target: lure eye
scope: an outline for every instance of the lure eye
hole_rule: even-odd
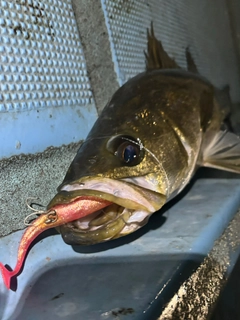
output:
[[[107,149],[120,160],[120,163],[127,166],[134,166],[138,164],[142,161],[144,154],[138,139],[132,138],[134,137],[128,136],[119,135],[111,138],[107,143]]]
[[[115,154],[117,155],[120,160],[128,165],[134,165],[138,163],[138,161],[140,153],[140,149],[139,145],[131,143],[132,142],[126,141],[119,146]]]

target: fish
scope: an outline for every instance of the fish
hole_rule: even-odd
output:
[[[57,228],[66,244],[91,245],[125,236],[137,230],[146,224],[152,214],[160,209],[183,190],[190,181],[199,167],[210,167],[233,172],[240,173],[240,138],[228,129],[225,122],[229,114],[231,99],[223,99],[223,90],[217,89],[200,74],[188,47],[186,50],[187,70],[182,69],[165,51],[161,42],[156,39],[152,24],[147,33],[148,45],[145,53],[146,70],[129,80],[116,91],[103,110],[84,142],[80,147],[54,197],[47,206],[47,211],[43,213],[26,230],[22,237],[19,247],[16,267],[12,272],[1,263],[0,268],[6,287],[11,288],[11,279],[20,273],[29,246],[40,233],[49,228]]]

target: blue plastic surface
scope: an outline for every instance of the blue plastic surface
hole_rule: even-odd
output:
[[[170,204],[160,212],[154,214],[147,226],[129,236],[106,243],[87,247],[77,246],[73,248],[65,244],[59,235],[49,236],[35,244],[29,253],[23,270],[17,281],[17,292],[7,291],[0,278],[0,319],[5,320],[19,319],[32,320],[38,320],[43,319],[43,314],[45,320],[59,319],[90,319],[149,319],[149,313],[154,308],[159,308],[166,303],[170,293],[175,293],[181,281],[190,274],[212,247],[214,242],[221,234],[240,206],[240,180],[236,175],[221,173],[218,174],[229,179],[199,179],[194,183],[189,192],[185,191],[174,203]],[[17,246],[23,231],[19,231],[0,240],[0,260],[14,267],[17,254]]]

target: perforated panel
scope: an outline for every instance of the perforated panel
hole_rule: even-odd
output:
[[[237,64],[230,27],[228,12],[224,0],[215,0],[211,1],[205,0],[198,1],[152,0],[147,1],[145,0],[102,0],[102,5],[104,12],[111,41],[111,46],[116,70],[120,84],[122,84],[130,78],[143,70],[145,65],[143,52],[146,48],[146,28],[150,27],[150,22],[153,21],[156,35],[163,43],[165,49],[182,67],[186,67],[185,51],[186,47],[189,47],[201,74],[206,76],[215,85],[219,87],[229,84],[231,88],[231,93],[233,101],[238,101],[240,97],[239,84],[240,86]]]
[[[0,148],[0,157],[9,156],[13,154],[41,151],[52,145],[60,145],[84,138],[96,117],[95,108],[93,104],[85,62],[70,0],[45,0],[41,1],[29,0],[19,0],[5,1],[1,0],[0,5],[0,128],[0,134],[4,140]],[[69,129],[64,129],[67,124]]]

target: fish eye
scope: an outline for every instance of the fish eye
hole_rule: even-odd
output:
[[[134,166],[138,164],[142,161],[143,157],[143,151],[138,141],[134,138],[130,136],[119,136],[121,135],[113,137],[108,141],[107,145],[107,149],[112,153],[119,159],[121,163],[127,166]]]
[[[126,141],[119,145],[119,146],[116,152],[115,153],[122,162],[127,164],[128,165],[135,165],[139,157],[140,153],[140,146],[136,144],[132,143],[128,141]]]

